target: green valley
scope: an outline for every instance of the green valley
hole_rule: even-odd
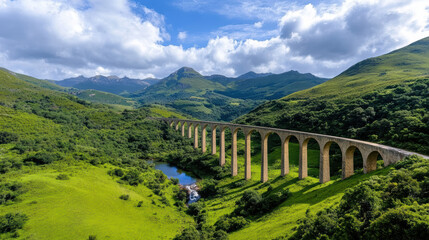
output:
[[[0,0],[0,240],[429,240],[429,0],[331,0],[327,1],[263,0],[165,0],[161,1],[135,0],[102,1],[98,0]]]
[[[215,155],[193,148],[193,140],[182,136],[181,131],[151,117],[223,120],[235,118],[237,123],[299,130],[371,141],[428,154],[428,117],[429,81],[425,66],[428,51],[427,38],[418,42],[389,54],[361,62],[331,80],[320,79],[312,75],[293,72],[266,75],[250,74],[241,78],[228,79],[222,76],[205,77],[189,68],[183,68],[141,92],[127,98],[95,90],[64,89],[46,81],[0,69],[0,239],[297,239],[378,239],[399,238],[424,239],[429,233],[428,214],[429,164],[427,159],[413,155],[393,165],[383,168],[383,159],[374,159],[375,170],[364,174],[362,157],[356,151],[353,176],[342,180],[342,152],[337,146],[330,153],[331,181],[319,184],[320,146],[314,141],[308,143],[308,178],[298,178],[300,144],[295,139],[289,142],[290,173],[281,177],[281,139],[273,134],[268,139],[268,182],[261,183],[261,136],[253,132],[251,152],[251,179],[244,180],[244,134],[238,133],[238,175],[231,176],[232,133],[226,129],[226,165],[219,166],[220,145]],[[189,192],[174,178],[169,179],[162,171],[156,170],[153,161],[166,162],[195,175],[201,200],[187,205]],[[307,90],[297,91],[317,84],[321,84]],[[275,101],[281,95],[296,92]],[[257,107],[265,99],[272,99]],[[209,139],[212,129],[207,129]]]

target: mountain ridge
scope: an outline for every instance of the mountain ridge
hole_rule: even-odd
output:
[[[193,69],[188,67],[182,67],[157,83],[129,96],[145,104],[163,104],[200,119],[209,120],[218,120],[229,121],[249,111],[264,101],[282,97],[292,92],[314,86],[328,80],[323,78],[319,78],[311,74],[302,74],[296,71],[291,71],[281,74],[251,74],[254,78],[247,77],[242,79],[234,78],[229,78],[222,75],[218,75],[204,76]]]
[[[152,78],[146,79],[137,79],[125,77],[120,78],[120,77],[114,75],[108,76],[98,75],[91,77],[85,77],[81,74],[80,76],[66,79],[59,81],[52,81],[57,85],[65,87],[71,87],[81,89],[83,90],[88,89],[92,89],[107,92],[113,93],[119,95],[123,95],[127,93],[131,93],[146,88],[151,85],[157,82],[157,80]]]

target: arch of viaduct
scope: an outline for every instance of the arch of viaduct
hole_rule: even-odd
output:
[[[281,175],[284,176],[289,173],[289,141],[293,136],[299,141],[299,180],[308,176],[307,165],[307,150],[308,142],[312,139],[316,140],[320,147],[319,182],[324,183],[330,180],[329,157],[329,150],[332,143],[336,143],[340,147],[342,154],[342,179],[350,177],[354,172],[353,163],[354,153],[357,148],[362,155],[363,161],[363,172],[367,173],[376,169],[378,156],[381,155],[385,166],[395,163],[410,155],[417,154],[408,151],[379,144],[363,141],[333,136],[298,131],[265,127],[230,123],[192,120],[164,118],[151,118],[157,120],[161,120],[166,122],[177,130],[181,127],[181,134],[185,137],[185,123],[187,126],[187,137],[190,138],[194,137],[194,148],[198,149],[199,137],[199,126],[202,130],[201,133],[201,145],[202,152],[206,152],[206,143],[207,127],[211,128],[211,154],[216,154],[216,129],[220,130],[220,138],[219,143],[220,147],[219,158],[219,162],[222,167],[225,163],[225,129],[229,128],[232,134],[231,155],[231,175],[237,176],[237,134],[240,130],[244,133],[245,139],[245,180],[251,179],[251,133],[256,132],[261,135],[261,181],[264,182],[268,181],[268,137],[272,134],[277,134],[281,140]],[[426,158],[429,157],[421,155]]]

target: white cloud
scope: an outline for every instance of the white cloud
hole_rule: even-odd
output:
[[[212,34],[206,46],[186,48],[180,46],[164,44],[170,38],[165,29],[164,17],[153,10],[131,3],[126,0],[109,1],[95,0],[0,0],[0,66],[42,78],[58,79],[83,74],[87,76],[102,74],[126,75],[132,77],[163,77],[183,66],[192,67],[204,74],[218,73],[233,76],[252,70],[258,72],[284,72],[292,69],[302,72],[310,72],[323,76],[333,76],[359,60],[387,52],[429,35],[429,3],[425,0],[394,0],[390,1],[378,0],[346,1],[339,3],[287,7],[284,1],[275,1],[270,5],[268,0],[246,1],[233,1],[229,14],[236,12],[236,4],[249,7],[244,14],[257,14],[258,8],[260,13],[267,14],[276,19],[279,28],[268,31],[264,30],[267,20],[261,18],[255,23],[224,26]],[[177,37],[188,41],[187,32],[181,32]],[[140,9],[143,14],[136,14],[135,9]],[[275,8],[281,5],[281,11]]]
[[[187,33],[185,32],[179,32],[178,37],[179,40],[185,40],[187,37]]]
[[[333,5],[328,8],[316,7],[310,4],[301,9],[288,12],[281,20],[280,25],[282,29],[281,34],[296,55],[311,56],[316,59],[323,60],[339,61],[345,59],[356,59],[386,52],[404,44],[425,37],[429,34],[427,27],[429,20],[428,10],[429,2],[424,0],[408,1],[410,0],[392,0],[388,1],[378,0],[370,0],[354,1],[348,0],[339,5]]]
[[[258,22],[254,23],[254,27],[257,28],[261,28],[263,26],[263,22],[259,21],[261,22]]]

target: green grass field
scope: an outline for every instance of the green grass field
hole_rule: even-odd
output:
[[[44,167],[34,167],[2,176],[2,181],[19,181],[25,185],[26,192],[22,195],[19,202],[8,206],[0,205],[0,213],[15,212],[26,213],[30,218],[23,230],[20,231],[22,239],[87,239],[91,235],[95,235],[99,239],[171,239],[193,220],[183,212],[178,211],[175,207],[166,206],[159,201],[159,197],[153,194],[151,190],[143,186],[133,187],[117,183],[115,179],[108,175],[109,166],[101,167],[95,167],[88,164],[75,164],[60,163]],[[69,174],[70,180],[56,180],[59,173]],[[118,198],[123,194],[128,194],[131,199],[126,201]],[[137,207],[138,201],[143,201],[142,207]],[[169,199],[172,204],[171,194]]]

